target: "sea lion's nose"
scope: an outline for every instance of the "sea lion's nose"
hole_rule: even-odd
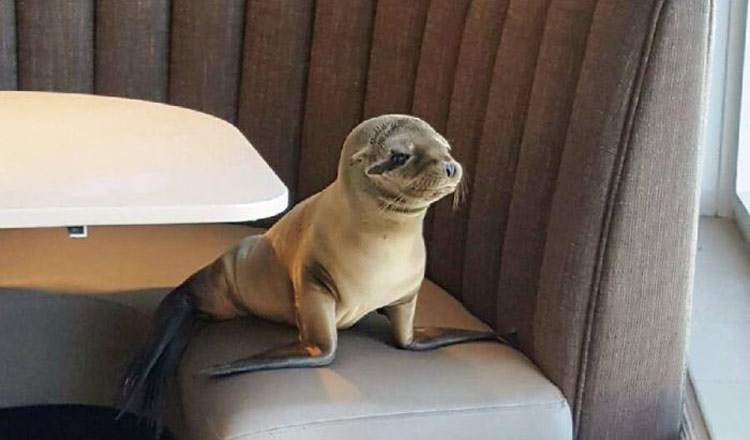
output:
[[[456,162],[451,161],[445,164],[445,170],[446,174],[449,178],[453,178],[454,177],[458,174],[459,170],[458,166]]]

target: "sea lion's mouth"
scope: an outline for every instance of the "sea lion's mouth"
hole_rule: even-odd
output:
[[[386,189],[375,185],[376,193],[373,198],[377,201],[378,206],[384,211],[407,214],[416,214],[424,211],[429,207],[430,202],[422,197],[417,197],[407,194],[401,194],[393,193]],[[408,203],[414,198],[416,203]]]
[[[457,189],[457,184],[448,184],[450,185],[439,186],[441,187],[432,188],[425,190],[424,193],[432,198],[437,197],[441,197],[445,195],[449,194]]]
[[[458,184],[453,182],[447,183],[444,181],[438,183],[438,185],[418,185],[405,188],[401,188],[397,182],[389,179],[387,185],[377,184],[371,185],[372,193],[382,211],[406,214],[415,214],[423,212],[428,209],[430,205],[449,194],[457,190]]]
[[[449,192],[455,190],[457,186],[456,184],[448,184],[450,185],[446,185],[434,188],[431,188],[431,191],[436,192],[442,192],[444,191]]]

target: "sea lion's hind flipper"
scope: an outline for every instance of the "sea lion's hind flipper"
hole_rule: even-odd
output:
[[[226,376],[241,373],[273,369],[294,368],[319,367],[330,364],[334,358],[334,353],[330,350],[326,352],[314,345],[304,345],[298,342],[275,348],[249,357],[226,363],[215,365],[197,372],[197,376],[216,377]]]
[[[182,353],[194,331],[201,315],[188,292],[189,286],[184,283],[164,297],[157,310],[153,330],[139,355],[131,361],[121,382],[117,399],[120,408],[119,419],[126,411],[131,411],[140,416],[145,415],[153,420],[160,430],[165,409],[161,394],[174,376]]]
[[[492,331],[482,331],[453,328],[435,327],[414,327],[412,342],[402,348],[412,351],[421,351],[430,350],[460,343],[482,341],[497,341],[517,349],[517,346],[512,335],[500,335]]]

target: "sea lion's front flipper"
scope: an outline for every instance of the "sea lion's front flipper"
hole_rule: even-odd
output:
[[[486,341],[496,341],[514,347],[515,343],[507,338],[492,331],[471,330],[465,329],[437,327],[414,327],[414,317],[416,309],[416,293],[407,298],[384,308],[384,314],[388,316],[392,324],[396,345],[400,348],[413,351],[424,351],[465,342]]]
[[[212,377],[226,376],[246,372],[287,368],[321,367],[329,364],[334,360],[337,341],[337,334],[335,318],[335,301],[330,292],[311,283],[307,283],[297,296],[296,311],[299,330],[299,341],[231,362],[215,365],[200,371],[196,375]]]
[[[401,348],[413,351],[424,351],[465,342],[486,341],[497,341],[512,346],[512,345],[506,338],[491,331],[482,331],[453,328],[433,327],[415,327],[413,331],[413,338],[411,343]]]
[[[226,363],[212,366],[198,372],[197,376],[218,377],[241,373],[265,370],[289,368],[320,367],[330,364],[333,359],[333,352],[324,353],[320,347],[313,345],[306,345],[299,342],[295,342],[288,345],[275,348],[249,357]]]

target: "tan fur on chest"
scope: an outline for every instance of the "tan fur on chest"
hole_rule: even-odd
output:
[[[289,273],[290,278],[301,277],[308,271],[320,272],[314,275],[336,299],[336,326],[341,329],[351,326],[368,313],[412,295],[420,286],[424,275],[425,251],[420,227],[404,229],[394,228],[384,228],[380,225],[363,225],[357,221],[354,213],[343,211],[347,208],[340,203],[341,195],[336,186],[332,186],[297,206],[266,234],[273,241],[277,254]]]
[[[340,245],[321,256],[321,263],[328,268],[336,290],[337,300],[337,327],[342,328],[349,327],[368,313],[386,305],[392,304],[414,294],[420,285],[424,274],[424,246],[421,240],[395,240],[386,236],[365,242],[347,246],[343,253]]]

